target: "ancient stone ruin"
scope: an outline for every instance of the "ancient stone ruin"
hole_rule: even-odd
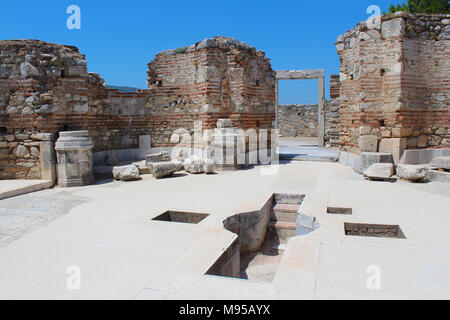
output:
[[[275,74],[263,52],[233,39],[218,37],[205,40],[190,46],[162,52],[149,64],[147,80],[149,89],[128,93],[106,88],[104,80],[97,74],[88,73],[86,57],[74,47],[47,43],[36,40],[16,40],[0,41],[0,107],[1,113],[0,178],[19,178],[54,179],[54,175],[41,168],[48,167],[48,162],[56,163],[55,155],[43,145],[56,141],[59,132],[66,131],[88,130],[93,142],[93,152],[110,157],[108,151],[155,147],[168,147],[183,143],[186,135],[194,134],[194,121],[200,121],[205,134],[201,139],[204,147],[211,144],[211,134],[207,129],[215,129],[218,119],[229,119],[235,127],[242,129],[271,129],[275,118]]]
[[[383,16],[380,27],[372,27],[363,22],[339,37],[335,45],[341,62],[340,75],[330,77],[330,101],[324,99],[324,70],[273,70],[264,52],[234,39],[222,37],[209,38],[192,45],[161,52],[148,64],[147,89],[125,92],[107,88],[100,75],[88,72],[86,58],[76,47],[48,43],[36,40],[0,40],[0,179],[18,178],[56,180],[56,162],[55,143],[61,132],[87,130],[92,141],[93,165],[97,167],[128,161],[141,161],[156,148],[167,150],[177,146],[177,154],[172,155],[173,160],[184,162],[193,156],[188,150],[197,150],[196,157],[215,160],[217,170],[225,168],[214,159],[214,150],[226,150],[226,146],[218,146],[217,142],[235,141],[232,168],[264,162],[263,158],[276,155],[277,128],[282,137],[318,136],[320,146],[339,146],[340,162],[351,166],[361,173],[384,157],[394,164],[412,164],[429,163],[434,157],[449,155],[435,150],[448,150],[450,144],[449,71],[450,67],[449,15],[396,14]],[[278,80],[319,79],[319,105],[278,106]],[[228,130],[217,125],[222,118],[229,122]],[[264,131],[268,135],[264,138],[259,134]],[[266,153],[258,154],[262,148]]]
[[[450,89],[448,85],[450,64],[450,31],[448,15],[415,15],[404,13],[400,13],[382,17],[381,29],[369,28],[365,22],[360,23],[357,27],[339,36],[336,46],[341,61],[340,74],[340,143],[342,150],[353,152],[394,152],[394,149],[446,148],[450,146],[449,103]]]

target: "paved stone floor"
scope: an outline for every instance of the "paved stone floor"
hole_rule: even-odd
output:
[[[90,200],[86,197],[79,197],[72,194],[71,189],[57,189],[53,190],[46,190],[41,192],[31,193],[6,199],[0,201],[0,247],[7,245],[12,241],[20,238],[30,231],[44,226],[67,213],[73,208],[78,205]]]
[[[277,168],[261,167],[212,175],[178,175],[168,179],[156,180],[149,176],[135,182],[103,181],[91,186],[66,189],[54,188],[0,201],[0,225],[4,234],[0,252],[0,298],[17,299],[232,299],[408,299],[447,299],[450,295],[450,259],[448,247],[450,242],[450,189],[447,184],[436,182],[416,184],[400,181],[393,183],[367,181],[348,168],[337,163],[298,161],[283,161]],[[236,236],[222,227],[222,220],[234,214],[253,210],[263,204],[274,193],[306,194],[302,212],[317,218],[321,228],[305,236],[290,238],[271,281],[245,280],[204,275],[204,274]],[[407,239],[381,239],[345,236],[344,222],[400,225]],[[151,220],[167,210],[174,210],[211,213],[201,223],[194,225]],[[366,286],[371,265],[380,269],[381,288],[372,291]],[[327,206],[353,208],[353,215],[347,216],[326,214]],[[68,287],[73,265],[80,268],[80,289]],[[264,260],[267,266],[273,261]]]
[[[318,138],[302,137],[291,138],[287,137],[282,137],[279,141],[279,148],[280,158],[282,159],[298,161],[330,161],[337,160],[339,155],[339,150],[336,148],[332,148],[318,147]]]

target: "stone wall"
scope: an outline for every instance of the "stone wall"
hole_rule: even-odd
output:
[[[297,104],[295,105],[279,105],[279,124],[280,134],[284,137],[318,137],[318,104],[311,105],[309,104]]]
[[[121,149],[138,148],[139,136],[150,135],[153,146],[168,146],[178,144],[176,130],[193,133],[194,121],[201,120],[204,128],[214,128],[218,118],[231,118],[235,127],[242,128],[271,128],[275,115],[275,75],[264,53],[234,39],[217,37],[202,41],[189,47],[166,51],[157,55],[149,65],[148,78],[149,89],[139,90],[135,93],[120,92],[115,89],[106,89],[105,82],[98,74],[88,73],[86,58],[75,47],[48,43],[36,40],[0,40],[0,178],[39,178],[39,139],[32,138],[43,133],[53,133],[56,140],[60,131],[88,130],[94,142],[94,152]]]
[[[297,104],[295,105],[279,105],[278,112],[278,123],[280,134],[284,137],[318,137],[318,104]],[[326,144],[338,146],[339,142],[339,120],[340,116],[339,109],[339,80],[336,75],[330,75],[330,96],[334,98],[329,101],[325,101],[325,137],[324,137]]]
[[[170,143],[171,133],[180,127],[192,131],[194,120],[202,120],[204,128],[214,128],[218,119],[232,119],[234,127],[245,129],[268,129],[272,127],[275,116],[275,75],[264,53],[234,39],[219,37],[204,40],[194,45],[166,51],[159,54],[149,65],[147,81],[152,94],[151,103],[153,107],[151,114],[153,119],[152,126],[154,132],[152,136],[152,143],[156,145],[164,145]],[[172,143],[176,142],[176,137],[171,139]]]
[[[385,141],[385,145],[393,143],[408,149],[423,148],[441,148],[450,147],[450,73],[450,15],[428,15],[398,13],[391,15],[383,16],[380,28],[369,28],[364,21],[353,29],[338,37],[336,48],[341,60],[340,75],[341,84],[340,91],[340,145],[343,150],[359,153],[361,151],[379,151],[380,140],[398,139],[394,141]]]
[[[279,105],[279,126],[280,134],[284,137],[318,137],[318,105],[302,104],[297,104],[295,105]],[[334,99],[333,100],[325,102],[325,141],[327,144],[338,145],[339,125],[339,102]]]

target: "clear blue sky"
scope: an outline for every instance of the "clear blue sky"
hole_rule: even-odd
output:
[[[393,0],[347,0],[343,1],[263,0],[255,1],[251,0],[203,1],[188,0],[104,1],[100,0],[80,1],[70,0],[36,1],[0,0],[0,39],[38,39],[50,42],[75,45],[87,56],[89,72],[100,73],[109,85],[131,86],[145,88],[147,65],[157,53],[164,50],[192,44],[208,37],[219,35],[236,38],[264,51],[271,60],[273,69],[304,69],[325,68],[326,77],[339,71],[339,59],[333,46],[338,35],[353,27],[360,21],[368,19],[367,6],[375,4],[385,11]],[[317,103],[317,81],[283,81],[280,85],[280,103]],[[73,4],[81,7],[81,30],[69,30],[66,26],[67,17],[66,8]],[[325,87],[328,99],[328,80]]]

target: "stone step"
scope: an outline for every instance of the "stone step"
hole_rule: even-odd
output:
[[[292,222],[296,222],[297,216],[298,215],[297,213],[285,212],[276,211],[272,211],[271,214],[271,220],[273,221]]]
[[[287,238],[291,237],[296,236],[296,224],[295,222],[273,221],[269,221],[268,225],[269,231],[270,232],[275,234],[279,237],[280,241],[281,241],[285,242]]]
[[[274,211],[276,212],[293,213],[297,213],[300,207],[300,204],[291,204],[277,203],[273,208]]]

